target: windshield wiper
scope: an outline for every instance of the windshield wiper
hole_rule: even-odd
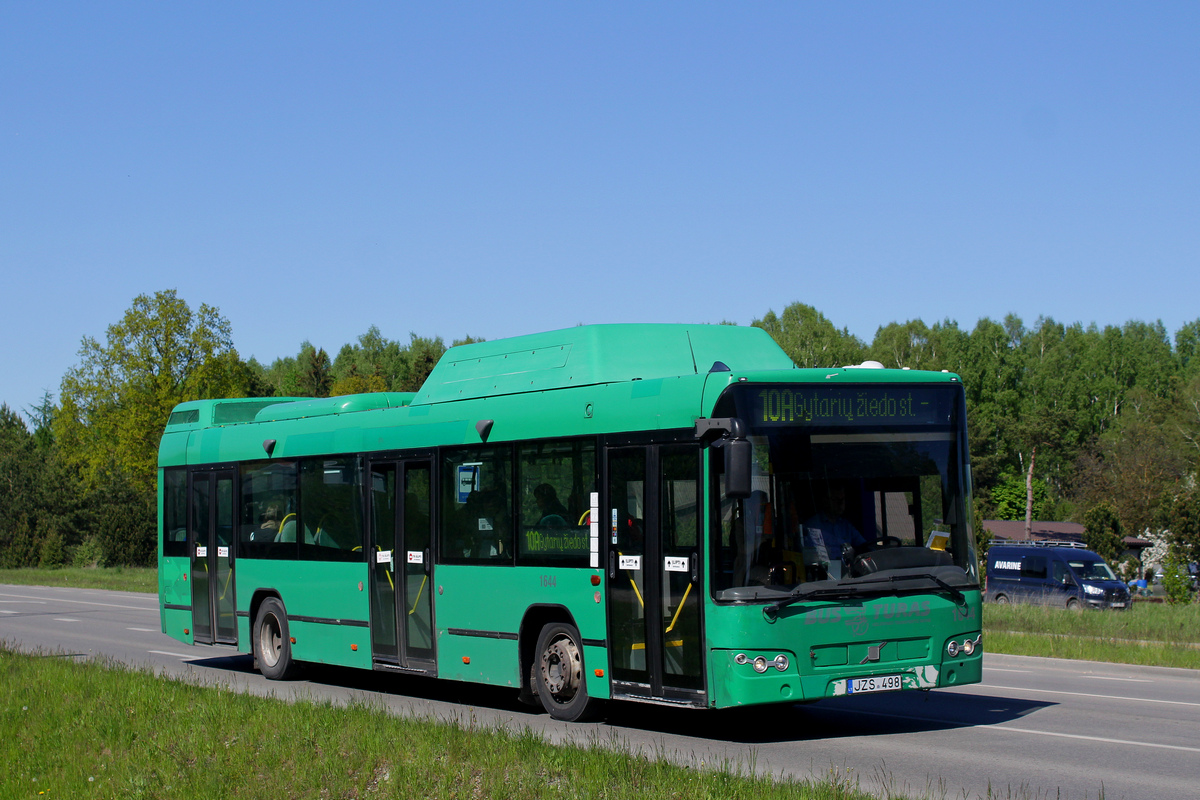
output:
[[[764,615],[773,620],[780,610],[793,604],[807,600],[827,598],[851,598],[879,594],[886,594],[888,590],[879,591],[883,587],[868,586],[868,584],[889,584],[916,579],[927,579],[937,584],[939,588],[945,591],[957,605],[964,605],[966,601],[965,595],[958,589],[937,576],[929,573],[918,573],[874,578],[850,584],[817,588],[806,590],[798,590],[788,597],[764,608]]]

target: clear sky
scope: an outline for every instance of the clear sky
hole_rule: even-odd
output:
[[[138,294],[173,288],[192,306],[213,304],[231,321],[237,350],[266,364],[310,341],[332,354],[375,324],[385,336],[501,337],[592,322],[749,322],[800,300],[867,341],[889,321],[953,319],[969,329],[982,317],[1108,324],[1161,319],[1170,333],[1200,316],[1200,9],[1197,3],[325,3],[35,3],[0,0],[0,401],[22,411],[58,386],[86,334],[101,340]]]

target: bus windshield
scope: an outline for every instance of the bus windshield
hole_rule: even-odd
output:
[[[754,448],[752,490],[748,498],[730,499],[724,495],[720,458],[713,458],[720,507],[712,515],[714,526],[713,590],[717,600],[773,599],[804,584],[838,585],[876,574],[936,573],[958,585],[977,583],[973,541],[969,519],[963,442],[953,387],[936,386],[903,396],[905,401],[924,406],[917,424],[910,415],[891,420],[872,415],[863,421],[840,418],[765,421],[753,404],[765,393],[756,387],[734,389],[735,410],[750,423],[749,440]],[[883,388],[862,390],[873,397],[884,395]]]

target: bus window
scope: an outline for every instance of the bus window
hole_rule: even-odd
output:
[[[589,439],[539,443],[523,445],[519,450],[519,475],[520,523],[517,539],[517,563],[523,565],[588,566],[590,546],[587,512],[589,508],[590,493],[597,489],[595,443]]]
[[[164,505],[163,522],[163,556],[168,557],[181,557],[188,556],[186,520],[186,488],[187,474],[184,468],[164,469],[163,501]]]
[[[512,449],[507,446],[479,448],[466,448],[447,451],[443,454],[442,471],[443,498],[440,537],[440,558],[443,563],[513,563],[513,532],[511,500],[512,474]]]
[[[297,472],[296,462],[276,462],[243,465],[241,473],[241,513],[239,543],[241,556],[249,558],[272,558],[293,559],[297,557],[296,528],[298,523]]]
[[[358,473],[357,460],[349,457],[332,459],[306,459],[301,463],[300,478],[301,511],[299,521],[302,535],[299,539],[301,558],[308,560],[339,561],[363,561],[361,514],[358,491]]]

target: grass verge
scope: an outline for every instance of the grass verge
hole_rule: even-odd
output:
[[[689,768],[642,755],[607,740],[598,747],[549,745],[531,728],[518,733],[480,727],[471,722],[444,723],[394,717],[362,703],[342,707],[323,702],[284,702],[212,687],[204,687],[104,664],[14,653],[0,644],[0,729],[10,732],[0,739],[0,794],[7,798],[80,797],[137,799],[146,798],[359,798],[686,798],[804,798],[814,800],[867,800],[851,781],[805,782],[750,775],[749,769],[730,763]]]
[[[1200,623],[1200,604],[1173,606],[1162,604],[1136,603],[1131,609],[1122,612],[1106,611],[1073,611],[1029,605],[1007,605],[985,604],[983,614],[984,646],[986,652],[1088,660],[1151,666],[1162,666],[1200,669],[1200,647],[1196,646]]]
[[[56,586],[151,593],[158,593],[157,568],[118,567],[108,568],[95,567],[83,568],[72,567],[57,569],[23,568],[19,569],[0,569],[0,584]]]

